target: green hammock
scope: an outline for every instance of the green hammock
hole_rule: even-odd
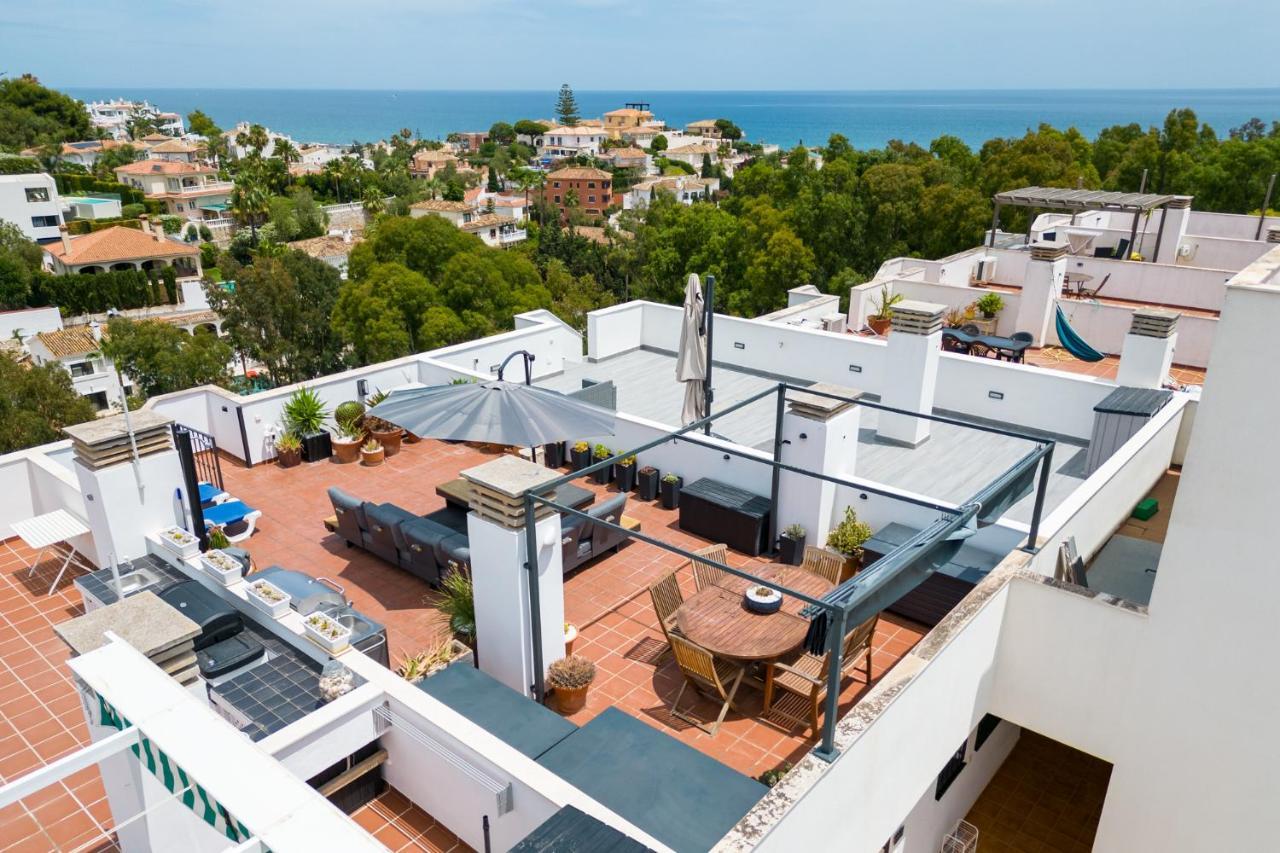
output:
[[[1065,349],[1078,359],[1087,362],[1096,362],[1105,358],[1104,354],[1099,352],[1092,347],[1072,329],[1060,305],[1055,303],[1056,316],[1055,321],[1055,328],[1058,339]]]

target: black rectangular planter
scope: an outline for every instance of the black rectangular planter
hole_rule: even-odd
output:
[[[598,484],[605,485],[611,482],[613,478],[614,469],[615,465],[608,465],[593,471],[590,475],[592,481]],[[593,459],[592,462],[602,461]]]
[[[579,471],[588,466],[591,461],[591,449],[579,450],[575,448],[571,448],[570,453],[572,471]]]
[[[658,495],[660,482],[660,473],[656,468],[647,472],[641,469],[637,474],[637,491],[639,499],[645,501],[651,501],[656,499]]]
[[[332,454],[331,434],[325,430],[317,433],[306,435],[301,437],[303,461],[314,462],[329,458]]]
[[[559,468],[563,466],[565,461],[564,452],[564,445],[561,441],[544,445],[544,458],[546,467],[551,468]]]
[[[664,479],[661,483],[660,489],[661,493],[661,504],[664,509],[675,509],[679,507],[680,492],[683,482],[682,478],[677,478],[676,482],[669,482]]]
[[[629,465],[615,465],[615,477],[619,491],[624,492],[628,492],[634,489],[636,473],[636,466],[633,464]]]
[[[794,539],[782,533],[779,540],[780,552],[780,562],[789,565],[802,565],[806,538],[804,537]]]

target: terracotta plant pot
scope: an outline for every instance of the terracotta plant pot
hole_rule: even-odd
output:
[[[302,460],[302,455],[301,448],[291,450],[278,450],[278,462],[281,467],[286,468],[294,467],[300,464]]]
[[[394,456],[401,450],[401,439],[403,432],[400,428],[386,432],[375,430],[371,433],[372,437],[382,445],[386,456]]]
[[[385,455],[385,447],[381,447],[372,451],[362,448],[360,449],[361,460],[364,465],[370,467],[374,467],[380,465],[384,461]]]
[[[855,575],[861,568],[862,564],[862,560],[861,556],[855,557],[847,557],[846,555],[840,576],[840,581],[842,583]]]
[[[880,336],[886,336],[890,330],[891,326],[891,318],[868,318],[867,323],[876,334]]]
[[[348,439],[334,438],[332,442],[333,455],[336,462],[340,464],[346,464],[353,463],[359,460],[360,456],[360,451],[362,442],[358,439]]]
[[[404,430],[402,441],[406,444],[415,444],[421,442],[422,438]]]
[[[558,711],[563,714],[568,715],[582,710],[585,706],[590,685],[573,689],[557,687],[554,691],[554,695]]]

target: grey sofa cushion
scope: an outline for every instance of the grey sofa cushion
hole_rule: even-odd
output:
[[[330,487],[327,491],[335,512],[340,516],[349,513],[353,516],[360,529],[367,529],[368,525],[364,510],[364,502],[337,487]]]
[[[469,539],[465,534],[453,533],[436,543],[436,557],[443,575],[446,570],[463,569],[469,571],[470,567]]]
[[[614,524],[620,524],[622,515],[628,496],[624,493],[612,497],[589,508],[586,513],[595,519],[602,519]]]

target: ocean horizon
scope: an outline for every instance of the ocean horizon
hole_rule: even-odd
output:
[[[1106,126],[1131,123],[1160,126],[1170,109],[1190,107],[1221,136],[1253,116],[1269,122],[1280,119],[1280,88],[1256,89],[1082,90],[1060,89],[1017,90],[791,91],[576,91],[581,114],[591,118],[630,102],[648,102],[656,116],[677,128],[697,119],[728,118],[740,125],[749,139],[785,146],[823,144],[832,133],[842,133],[858,148],[880,147],[892,139],[926,144],[941,134],[956,135],[975,148],[992,137],[1018,136],[1044,122],[1063,129],[1072,125],[1091,138]],[[95,87],[67,87],[63,90],[84,101],[124,98],[149,101],[160,108],[185,115],[199,108],[225,129],[240,121],[256,122],[301,141],[346,144],[384,139],[406,127],[425,138],[441,138],[453,131],[486,130],[495,122],[551,118],[557,93],[553,90],[468,91],[321,89],[258,89]]]

